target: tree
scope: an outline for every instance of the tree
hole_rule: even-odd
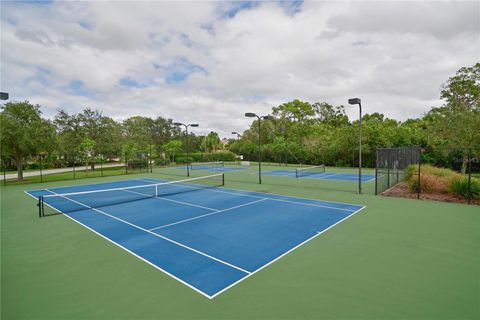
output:
[[[59,139],[59,152],[68,158],[75,161],[80,151],[80,146],[85,139],[89,139],[95,141],[95,145],[91,151],[91,157],[96,157],[101,154],[102,156],[111,157],[117,156],[120,153],[122,142],[121,126],[111,118],[103,116],[100,111],[87,108],[81,113],[77,114],[70,114],[63,110],[59,110],[55,118],[54,123],[56,127]],[[95,169],[93,160],[91,163],[91,170]]]
[[[2,155],[12,156],[18,169],[18,181],[23,180],[23,166],[27,157],[32,156],[40,152],[50,152],[55,146],[55,130],[51,123],[41,117],[40,105],[32,105],[27,101],[22,102],[9,102],[4,105],[0,114],[1,133],[0,138]]]
[[[170,158],[171,162],[174,162],[175,155],[176,155],[182,152],[182,142],[179,140],[171,140],[162,146],[163,149],[166,155]]]
[[[218,133],[212,131],[206,136],[202,139],[202,146],[205,151],[206,149],[206,152],[210,152],[215,151],[218,149],[221,144],[221,142]]]
[[[430,134],[443,138],[443,145],[447,147],[480,147],[480,64],[478,63],[471,68],[462,68],[452,77],[445,84],[441,92],[441,96],[446,102],[444,106],[438,108],[434,108],[427,114]],[[466,171],[468,156],[465,151],[463,155],[462,174]]]
[[[80,150],[84,156],[86,168],[87,170],[89,161],[93,162],[94,158],[93,156],[96,144],[95,140],[89,138],[85,138],[80,145]]]
[[[305,102],[298,100],[294,100],[283,104],[277,107],[273,107],[272,110],[273,115],[288,119],[291,121],[295,121],[299,122],[304,121],[309,119],[315,115],[315,111],[311,104],[307,102]]]

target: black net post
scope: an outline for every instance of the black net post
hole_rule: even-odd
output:
[[[222,173],[222,186],[226,185],[225,184],[225,175],[226,174]]]
[[[472,203],[471,202],[471,197],[472,199],[471,192],[471,172],[472,154],[472,150],[473,149],[469,148],[468,155],[468,204]]]
[[[37,204],[39,211],[39,218],[40,218],[44,215],[44,211],[43,206],[44,208],[44,203],[43,196],[39,196],[38,199],[38,204]]]

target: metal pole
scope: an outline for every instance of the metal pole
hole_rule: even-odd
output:
[[[421,191],[420,192],[421,186],[421,149],[418,149],[418,164],[419,164],[418,168],[418,172],[417,189],[418,187],[417,194],[417,199],[420,199],[420,195]]]
[[[6,163],[4,158],[2,158],[3,166],[2,165],[3,169],[3,178],[4,178],[3,180],[5,186],[7,182],[6,179]]]
[[[259,174],[258,172],[259,178],[259,184],[263,183],[262,182],[261,177],[261,118],[257,116],[258,120],[258,156]]]
[[[149,157],[150,173],[154,172],[153,171],[152,154],[152,143],[149,148],[150,149],[149,156]],[[152,142],[153,144],[153,141]]]
[[[375,195],[378,195],[378,148],[376,151],[376,155],[375,172]]]
[[[186,133],[186,147],[185,145],[187,160],[186,158],[187,170],[187,177],[191,176],[190,175],[189,166],[190,165],[188,148],[188,125],[185,125]]]
[[[362,110],[361,103],[359,103],[359,115],[360,113],[359,120],[359,126],[360,124],[359,131],[359,194],[363,193],[362,192],[361,176],[362,176],[361,170],[362,166]]]
[[[100,155],[100,161],[101,175],[103,178],[103,155]]]
[[[39,162],[40,166],[39,166],[40,168],[40,178],[41,182],[43,182],[43,178],[42,165],[42,155],[40,155],[40,162],[39,160],[40,164]]]
[[[387,189],[390,188],[390,175],[391,155],[391,149],[387,150]]]
[[[76,160],[74,156],[73,161],[73,177],[75,181],[76,177],[75,166],[76,162],[75,164]]]

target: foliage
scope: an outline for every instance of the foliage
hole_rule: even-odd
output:
[[[468,177],[463,176],[458,178],[451,181],[450,187],[450,191],[453,193],[461,195],[467,198],[469,194],[468,186],[469,184]],[[472,198],[473,199],[480,199],[480,179],[474,178],[471,179],[470,194]]]
[[[0,137],[1,153],[4,156],[11,156],[15,161],[18,171],[18,180],[23,180],[23,166],[27,157],[32,156],[38,153],[44,153],[53,149],[55,145],[55,135],[54,129],[50,122],[42,118],[39,105],[32,105],[27,101],[22,102],[9,102],[4,105],[0,114],[1,133]]]
[[[468,197],[468,177],[446,168],[440,168],[429,165],[421,165],[420,186],[418,179],[418,166],[412,165],[407,168],[406,173],[405,180],[409,186],[410,192],[417,193],[419,189],[421,193],[426,193],[433,194],[437,193],[444,194],[450,193],[462,196],[466,198]],[[480,179],[472,177],[471,180],[471,195],[473,199],[480,199]]]
[[[179,140],[171,140],[163,145],[162,147],[166,155],[170,158],[171,162],[175,162],[175,156],[180,153],[181,153],[182,149],[182,142]]]

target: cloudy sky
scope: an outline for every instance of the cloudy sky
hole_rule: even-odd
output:
[[[462,66],[470,66],[480,60],[480,2],[389,2],[197,2],[30,2],[1,2],[1,91],[9,92],[11,100],[27,100],[40,105],[45,116],[53,117],[59,107],[73,113],[88,107],[100,109],[107,115],[119,120],[135,115],[165,117],[184,122],[198,122],[201,126],[197,131],[215,130],[223,136],[230,136],[231,130],[243,131],[252,120],[242,117],[245,112],[268,113],[273,106],[295,99],[344,104],[349,97],[360,97],[366,113],[379,112],[400,120],[420,116],[431,107],[441,104],[439,94],[440,86]],[[357,110],[349,108],[348,115],[357,117]]]

